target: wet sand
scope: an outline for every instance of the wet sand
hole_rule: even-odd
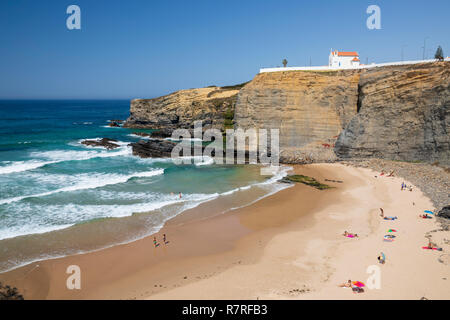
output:
[[[336,188],[322,191],[300,184],[295,185],[246,207],[212,217],[207,214],[214,202],[205,203],[168,221],[162,230],[155,235],[160,245],[155,249],[152,236],[124,245],[120,245],[94,252],[38,262],[0,275],[0,281],[17,286],[27,299],[299,299],[419,299],[423,296],[432,299],[448,299],[450,295],[448,288],[450,273],[448,262],[449,246],[443,244],[449,232],[433,232],[433,240],[445,247],[443,252],[427,252],[419,247],[427,244],[424,233],[437,228],[435,220],[422,221],[417,216],[426,209],[432,210],[431,202],[418,190],[411,192],[400,191],[401,180],[396,178],[375,178],[376,173],[369,170],[336,164],[295,166],[295,172],[311,176]],[[350,289],[337,288],[338,284],[350,279],[366,282],[368,265],[378,265],[376,257],[381,250],[387,254],[387,263],[381,266],[381,289],[367,289],[365,293],[354,295]],[[66,268],[71,265],[78,265],[81,270],[81,290],[68,290]],[[382,241],[387,228],[399,228],[396,240],[390,244]],[[386,215],[397,215],[399,219],[391,223],[380,219],[378,207],[384,207]],[[359,233],[360,237],[356,239],[343,238],[343,230]],[[325,179],[342,180],[344,183],[324,182]],[[167,236],[168,244],[161,243],[164,232]]]

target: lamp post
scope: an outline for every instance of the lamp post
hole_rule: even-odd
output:
[[[401,50],[401,59],[402,63],[404,60],[404,48],[408,46],[406,45],[402,45]]]
[[[422,47],[423,49],[423,60],[425,60],[426,50],[426,40],[430,38],[428,36],[424,38],[424,46]]]

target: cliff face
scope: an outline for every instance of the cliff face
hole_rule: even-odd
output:
[[[350,122],[337,141],[335,151],[340,158],[379,158],[395,160],[438,162],[445,164],[450,164],[450,62],[437,62],[424,64],[377,68],[368,70],[361,75],[359,86],[358,113]]]
[[[331,161],[335,159],[333,148],[336,138],[357,112],[358,86],[360,74],[359,70],[319,72],[292,71],[259,74],[239,92],[235,113],[236,127],[244,129],[253,128],[280,129],[280,160],[284,162],[290,162]]]
[[[179,91],[169,95],[153,99],[138,99],[131,102],[130,116],[124,126],[137,128],[166,129],[168,133],[177,128],[193,128],[194,121],[203,119],[204,129],[212,127],[222,129],[232,127],[246,129],[280,129],[280,161],[286,163],[300,163],[355,158],[380,158],[394,160],[438,162],[450,165],[450,84],[449,80],[450,62],[431,63],[384,67],[362,70],[347,70],[322,72],[302,71],[275,72],[258,74],[250,83],[231,87],[212,87]]]
[[[242,85],[230,87],[212,87],[195,89],[183,90],[164,96],[152,99],[138,99],[132,100],[130,108],[130,116],[124,124],[124,127],[135,128],[143,128],[158,129],[162,128],[171,130],[181,128],[193,128],[194,121],[202,119],[204,128],[210,128],[212,127],[220,129],[224,128],[224,120],[227,114],[233,114],[238,92]]]

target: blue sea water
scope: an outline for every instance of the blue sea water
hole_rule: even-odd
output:
[[[143,159],[132,155],[130,143],[141,139],[133,135],[134,129],[108,127],[108,120],[128,118],[129,112],[129,101],[96,101],[0,101],[0,245],[7,253],[6,242],[12,238],[45,233],[106,218],[128,217],[137,212],[147,212],[158,210],[158,215],[148,215],[146,222],[147,234],[158,230],[167,219],[197,204],[231,194],[237,190],[245,190],[252,186],[266,186],[259,194],[266,194],[273,191],[271,184],[277,180],[259,176],[259,171],[251,166],[220,166],[209,162],[202,165],[176,165],[169,159]],[[109,151],[103,148],[88,147],[79,143],[83,139],[95,139],[105,137],[119,140],[120,147]],[[30,257],[24,257],[13,263],[3,263],[9,267],[22,263]],[[0,271],[2,266],[2,258],[0,254]],[[41,247],[39,257],[44,253]],[[182,197],[177,196],[181,191]]]

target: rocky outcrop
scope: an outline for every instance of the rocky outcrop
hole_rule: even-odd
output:
[[[142,158],[170,158],[173,149],[180,141],[175,142],[163,139],[154,139],[150,140],[141,140],[135,143],[131,143],[132,151],[133,154]],[[181,151],[176,155],[181,157],[186,156],[193,156],[197,154],[201,155],[205,154],[205,148],[207,148],[207,145],[199,144],[201,145],[193,144],[190,140],[186,140],[181,142],[183,147],[189,147],[189,154],[185,154]],[[234,162],[236,163],[238,150],[231,150],[227,155],[233,155]],[[245,163],[249,163],[249,152],[245,150],[244,155],[245,159]],[[222,158],[225,163],[227,154],[226,150],[222,150]],[[211,156],[215,157],[216,155],[214,148],[211,153]],[[268,153],[267,156],[271,156]]]
[[[450,62],[430,63],[369,69],[361,75],[359,86],[358,113],[350,122],[337,141],[335,150],[337,155],[344,159],[367,158],[378,158],[394,160],[436,162],[449,165],[450,159]]]
[[[166,158],[171,157],[171,153],[176,144],[177,143],[166,140],[155,139],[153,140],[149,140],[147,141],[141,140],[135,143],[131,143],[132,150],[132,154],[143,158]]]
[[[159,129],[159,132],[152,132],[152,137],[168,137],[174,129],[183,128],[192,130],[195,120],[203,120],[203,128],[279,129],[280,147],[280,162],[288,163],[328,162],[342,159],[380,158],[389,160],[438,162],[445,165],[450,165],[450,103],[449,62],[380,67],[358,70],[320,71],[290,71],[257,74],[248,84],[231,87],[212,87],[179,91],[161,98],[132,100],[130,114],[123,127]]]
[[[175,129],[192,129],[194,125],[194,121],[202,120],[204,129],[212,128],[223,129],[225,125],[226,114],[234,114],[234,109],[238,93],[244,84],[240,85],[225,87],[211,87],[195,89],[183,90],[164,96],[152,99],[136,99],[131,101],[130,112],[130,116],[123,125],[124,127],[133,128],[163,129],[170,132]]]
[[[236,127],[244,129],[254,128],[263,129],[279,129],[280,145],[280,161],[287,163],[293,163],[319,161],[332,161],[336,158],[333,149],[336,138],[357,112],[358,90],[358,84],[361,70],[342,70],[340,71],[314,72],[310,71],[294,71],[267,73],[259,74],[239,92],[235,114]]]
[[[450,219],[450,205],[444,207],[439,211],[438,216],[443,218]]]
[[[114,149],[119,147],[119,145],[114,142],[118,142],[117,140],[106,138],[101,138],[103,139],[93,140],[84,140],[80,143],[88,146],[99,147],[103,147],[109,150]]]

